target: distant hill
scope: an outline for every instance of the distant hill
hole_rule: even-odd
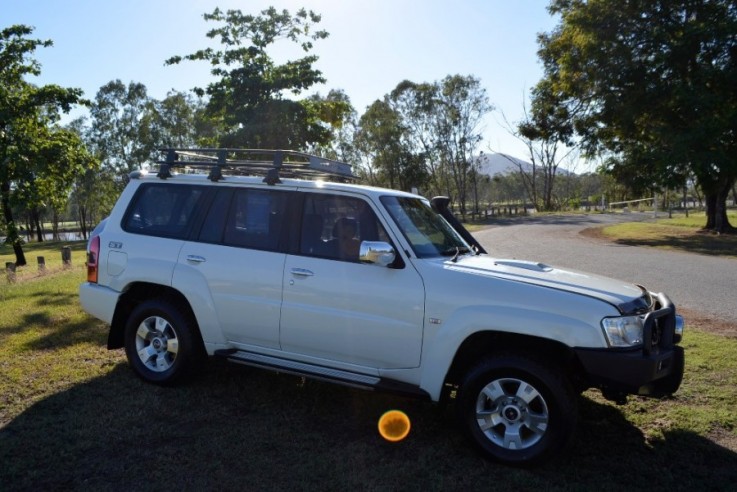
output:
[[[497,153],[488,154],[484,153],[479,158],[479,174],[491,176],[508,174],[519,171],[519,165],[525,171],[532,171],[532,164],[526,161],[505,154]]]
[[[494,153],[488,154],[484,153],[479,157],[480,161],[480,174],[489,176],[502,175],[518,172],[521,166],[523,171],[527,172],[531,172],[533,167],[531,163],[526,161],[506,154],[498,153]],[[566,175],[575,174],[570,171],[558,166],[557,175]]]

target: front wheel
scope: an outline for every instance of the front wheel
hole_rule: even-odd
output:
[[[538,463],[563,447],[569,440],[575,428],[577,417],[577,405],[575,393],[561,371],[523,355],[509,354],[484,359],[469,371],[461,385],[458,403],[459,417],[465,432],[486,456],[506,464],[519,465]]]
[[[194,323],[184,310],[165,300],[152,300],[140,304],[132,311],[125,329],[125,351],[130,364],[137,374],[146,381],[159,384],[172,384],[188,374],[198,360],[198,346],[196,342],[197,331]]]

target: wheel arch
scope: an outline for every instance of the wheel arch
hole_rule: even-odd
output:
[[[179,291],[169,286],[145,282],[137,282],[128,286],[118,300],[111,324],[108,339],[108,349],[115,349],[124,347],[124,336],[126,323],[133,309],[144,301],[155,299],[165,300],[182,310],[183,314],[192,320],[200,350],[205,350],[197,319],[187,298]]]
[[[513,352],[523,354],[561,368],[570,381],[571,385],[579,392],[585,390],[588,386],[583,376],[583,369],[577,359],[573,350],[565,344],[549,339],[521,334],[497,331],[480,331],[469,335],[460,345],[454,356],[446,375],[444,383],[444,390],[441,400],[447,400],[454,397],[455,391],[466,373],[478,363],[482,358],[504,353]]]

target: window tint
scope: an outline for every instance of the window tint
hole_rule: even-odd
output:
[[[149,235],[179,238],[185,238],[190,227],[199,203],[204,191],[204,187],[170,185],[164,184],[144,184],[139,189],[135,198],[124,219],[123,229],[129,232]]]
[[[236,191],[232,200],[225,229],[223,244],[257,249],[274,250],[278,249],[282,230],[285,219],[288,193],[262,190],[243,189]]]
[[[360,199],[336,195],[314,194],[307,194],[304,205],[301,228],[300,254],[350,261],[358,261],[360,244],[364,240],[390,242],[389,238],[368,203]]]

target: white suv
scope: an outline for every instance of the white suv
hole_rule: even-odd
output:
[[[599,388],[607,398],[623,403],[627,394],[662,396],[677,391],[683,374],[682,321],[668,297],[622,282],[533,262],[493,258],[449,213],[446,198],[429,200],[409,193],[324,180],[350,181],[351,166],[290,151],[170,150],[156,174],[134,173],[109,217],[94,232],[88,245],[88,279],[79,290],[85,311],[110,324],[108,348],[124,347],[131,366],[142,379],[166,385],[190,373],[204,355],[223,357],[231,361],[359,387],[392,391],[442,402],[454,400],[463,429],[487,456],[511,465],[538,462],[565,445],[576,424],[577,394],[590,387]],[[191,172],[207,166],[209,174]]]

